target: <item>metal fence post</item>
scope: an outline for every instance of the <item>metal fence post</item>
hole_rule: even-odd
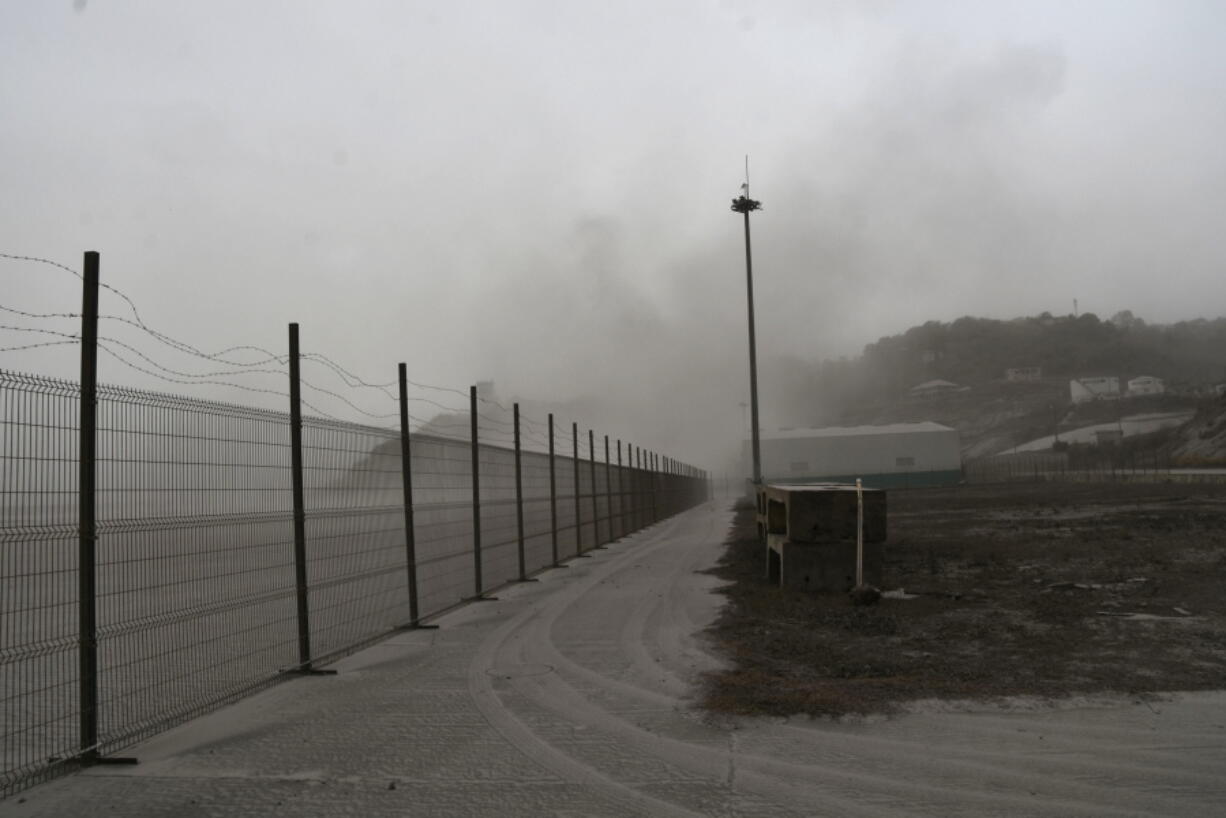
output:
[[[80,750],[85,761],[96,758],[98,737],[97,625],[96,616],[96,399],[98,295],[100,258],[98,252],[90,251],[84,254],[83,299],[80,370],[81,374],[79,413],[79,545],[78,568]]]
[[[574,503],[576,551],[577,556],[583,556],[582,544],[581,500],[580,485],[580,466],[578,444],[577,422],[572,422],[573,485],[574,493]]]
[[[663,469],[664,473],[662,477],[664,514],[667,516],[673,514],[673,482],[672,459],[666,456],[663,459]]]
[[[652,505],[652,521],[657,523],[660,519],[659,500],[660,478],[660,456],[656,453],[652,453],[651,457],[652,467],[651,483],[652,493],[651,499]]]
[[[607,434],[604,437],[605,465],[606,497],[606,523],[607,527],[608,541],[611,542],[615,540],[613,528],[612,489],[611,468],[609,438]]]
[[[410,626],[417,627],[419,623],[419,605],[416,570],[415,529],[412,488],[411,447],[407,391],[407,372],[405,362],[398,365],[401,439],[402,481],[406,539],[406,559],[408,592],[410,611]]]
[[[627,443],[628,506],[628,527],[630,531],[637,531],[639,527],[638,522],[638,516],[639,511],[637,494],[639,490],[638,477],[635,467],[635,448],[633,444]]]
[[[600,537],[598,495],[596,481],[596,467],[593,430],[589,429],[589,472],[591,496],[591,504],[593,512],[593,545],[597,548],[603,547]]]
[[[289,359],[291,438],[291,466],[293,509],[294,551],[298,636],[299,670],[309,671],[311,663],[308,588],[305,543],[305,517],[303,455],[299,343],[299,324],[289,323]]]
[[[641,446],[634,446],[635,455],[632,459],[632,465],[634,469],[635,509],[635,529],[639,530],[645,527],[645,509],[646,505],[644,501],[645,483],[643,469],[643,451]]]
[[[555,567],[559,564],[558,541],[556,468],[555,457],[554,414],[548,413],[548,447],[549,469],[550,503],[551,537],[552,561]]]
[[[618,501],[618,526],[619,538],[624,537],[627,532],[625,516],[626,504],[624,489],[624,474],[622,456],[622,443],[618,438],[616,448],[617,453]]]
[[[480,495],[479,482],[479,450],[477,400],[477,386],[470,386],[471,469],[473,532],[474,575],[475,597],[480,598],[483,592],[481,549],[481,538]]]
[[[627,443],[627,468],[629,480],[629,529],[636,532],[639,528],[638,521],[638,515],[639,511],[637,494],[639,490],[638,477],[635,467],[635,445]]]
[[[647,501],[648,505],[648,515],[649,525],[654,524],[656,520],[655,498],[656,486],[654,467],[654,452],[648,451],[646,454],[647,487],[648,491]]]
[[[521,457],[521,442],[519,405],[516,401],[513,405],[515,479],[516,495],[517,529],[519,581],[527,581],[526,571],[523,496]]]
[[[640,446],[639,452],[642,458],[641,473],[643,499],[643,521],[641,527],[645,528],[651,526],[650,495],[650,452],[642,450]]]

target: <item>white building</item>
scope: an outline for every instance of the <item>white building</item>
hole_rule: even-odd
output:
[[[760,441],[763,477],[765,481],[778,483],[831,482],[853,483],[857,476],[873,487],[946,484],[961,481],[961,457],[959,433],[954,429],[932,422],[872,426],[796,429],[763,435]],[[750,442],[745,442],[746,463],[750,465]]]
[[[1164,383],[1161,379],[1150,376],[1140,376],[1127,382],[1127,394],[1131,396],[1161,394],[1165,392],[1165,387]]]
[[[1075,404],[1088,402],[1092,400],[1118,398],[1120,395],[1119,378],[1112,376],[1100,376],[1070,380],[1070,392],[1071,402]]]

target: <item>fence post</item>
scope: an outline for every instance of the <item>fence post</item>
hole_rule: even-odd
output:
[[[549,468],[550,505],[552,562],[555,567],[559,565],[557,510],[557,496],[555,462],[554,414],[548,413],[548,446]]]
[[[666,459],[667,472],[665,480],[665,504],[666,514],[670,515],[674,513],[678,510],[675,506],[676,501],[675,476],[675,462],[671,457]]]
[[[615,539],[613,531],[612,487],[610,453],[609,438],[607,434],[604,437],[605,465],[606,493],[606,515],[608,540],[611,544]]]
[[[660,509],[659,510],[661,518],[666,517],[671,513],[670,504],[670,474],[669,457],[661,455],[659,459],[659,467],[660,471],[659,478]]]
[[[592,507],[593,511],[593,543],[595,548],[602,548],[602,542],[600,538],[599,523],[598,493],[596,483],[596,467],[594,443],[594,431],[589,428],[589,472]]]
[[[638,493],[640,491],[637,472],[635,466],[635,445],[627,443],[627,468],[629,480],[629,527],[631,531],[638,531],[639,500]]]
[[[479,450],[477,400],[477,386],[470,386],[471,469],[474,571],[475,598],[481,598],[483,593],[481,550],[481,529],[479,475]]]
[[[660,488],[660,456],[656,453],[652,453],[651,457],[652,467],[651,483],[652,493],[651,499],[652,503],[652,515],[653,523],[660,520],[659,498]]]
[[[645,455],[647,484],[648,524],[650,526],[656,522],[655,505],[655,498],[656,484],[654,468],[654,453],[648,450]]]
[[[513,406],[516,501],[519,581],[527,581],[526,571],[523,496],[521,460],[520,416],[518,401]]]
[[[637,531],[639,527],[640,501],[639,492],[641,491],[638,474],[636,467],[635,444],[627,444],[627,455],[630,484],[629,490],[631,506],[630,513],[630,526],[632,531]]]
[[[583,556],[581,543],[582,539],[581,504],[580,481],[580,466],[578,444],[577,422],[572,422],[573,481],[576,551],[576,556]]]
[[[407,391],[407,371],[405,363],[399,363],[398,370],[401,436],[402,482],[406,538],[406,558],[408,591],[410,611],[410,627],[418,627],[420,620],[416,568],[415,537],[415,526],[413,504],[410,433]]]
[[[636,510],[635,520],[636,530],[640,530],[646,526],[646,504],[645,500],[646,482],[644,476],[643,449],[639,446],[635,446],[635,470]]]
[[[624,489],[624,474],[622,456],[622,443],[618,438],[616,448],[617,452],[618,502],[618,526],[619,538],[624,537],[627,533],[625,517],[626,503]]]
[[[647,457],[642,447],[636,447],[638,462],[639,490],[639,501],[640,505],[639,522],[640,529],[650,526],[648,498],[649,484],[647,469]]]
[[[84,253],[83,300],[80,367],[81,371],[79,414],[79,538],[78,573],[80,750],[82,758],[87,761],[96,760],[98,737],[97,624],[96,617],[96,509],[97,333],[99,273],[99,253],[91,251]]]
[[[299,328],[298,323],[289,323],[289,362],[291,433],[291,458],[295,569],[299,662],[297,669],[303,672],[311,672],[311,655],[307,572],[306,567],[304,477],[300,381]]]

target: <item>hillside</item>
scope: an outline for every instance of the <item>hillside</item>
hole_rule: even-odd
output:
[[[1197,411],[1198,415],[1186,428],[1153,443],[1181,457],[1214,461],[1226,459],[1226,420],[1217,420],[1226,405],[1216,398],[1215,387],[1226,382],[1226,317],[1153,326],[1125,311],[1104,322],[1092,314],[1058,317],[1046,314],[1007,321],[965,317],[950,323],[930,322],[868,345],[860,357],[807,365],[794,361],[787,366],[794,375],[777,397],[792,425],[855,425],[931,420],[957,428],[962,433],[964,457],[986,456],[1054,433],[1150,412]],[[1099,376],[1118,377],[1121,388],[1138,376],[1156,377],[1165,382],[1166,394],[1073,405],[1069,380]],[[1016,382],[1006,379],[1007,369],[1038,368],[1037,380]],[[913,390],[917,385],[940,380],[950,385],[923,395]]]

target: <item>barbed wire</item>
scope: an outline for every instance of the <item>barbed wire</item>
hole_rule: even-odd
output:
[[[251,345],[231,346],[214,353],[208,353],[191,344],[155,330],[145,323],[134,301],[118,288],[100,282],[100,286],[114,293],[126,303],[131,310],[135,320],[116,315],[100,315],[99,319],[113,320],[135,327],[162,343],[183,353],[229,366],[242,367],[256,367],[272,362],[284,364],[288,361],[288,355],[279,355],[262,347]],[[330,368],[351,388],[364,387],[377,389],[393,400],[399,399],[386,390],[397,383],[383,384],[373,384],[361,378],[322,353],[301,354],[300,359],[317,361]],[[6,253],[0,253],[0,258],[44,264],[70,273],[79,279],[83,278],[78,271],[57,262],[39,257]],[[3,307],[8,311],[34,318],[81,318],[81,313],[31,313],[13,308]],[[252,362],[228,360],[223,357],[229,353],[247,350],[258,352],[266,356],[263,360]],[[467,396],[462,390],[409,381],[416,388],[450,392]],[[131,350],[152,363],[149,357],[129,346]]]
[[[360,386],[385,390],[398,386],[398,381],[381,384],[370,383],[351,372],[347,369],[321,353],[304,353],[299,357],[306,359],[316,360],[333,369],[351,386]],[[469,395],[468,391],[455,388],[428,384],[406,378],[406,385],[420,389],[452,393],[467,399]],[[504,409],[501,405],[489,399],[484,399],[478,394],[478,402],[493,403]],[[386,393],[394,400],[398,398],[390,393]]]
[[[167,382],[183,385],[213,385],[233,388],[254,393],[261,393],[274,395],[288,399],[288,393],[276,390],[249,386],[242,384],[221,381],[181,379],[167,375],[145,368],[126,359],[106,345],[111,343],[111,339],[99,339],[98,346],[118,361],[135,370]]]
[[[5,330],[49,335],[56,336],[76,341],[80,341],[80,335],[61,331],[44,329],[33,327],[23,327],[11,325],[0,325],[0,330]]]
[[[154,333],[155,337],[178,351],[183,352],[212,361],[232,366],[250,367],[263,365],[272,362],[283,364],[288,363],[288,355],[278,355],[258,346],[248,345],[238,345],[229,347],[212,354],[202,353],[183,342],[174,339],[162,340],[170,336],[163,336],[159,333]],[[266,356],[263,360],[248,362],[226,360],[222,356],[232,352],[244,351],[245,350],[260,352]],[[110,320],[125,324],[150,332],[147,328],[136,322],[121,316],[105,314],[99,316],[99,320]]]
[[[64,265],[47,259],[36,257],[12,254],[0,252],[0,258],[21,261],[27,261],[45,264],[55,267],[70,273],[79,279],[83,279],[81,273]]]
[[[268,374],[284,377],[286,373],[282,370],[260,369],[243,369],[213,372],[199,373],[182,372],[166,366],[155,361],[136,348],[120,340],[105,336],[100,336],[99,340],[115,344],[124,348],[136,355],[151,365],[165,372],[179,377],[196,379],[222,377],[230,377],[235,375]]]
[[[369,417],[380,420],[400,417],[398,412],[382,414],[371,413],[358,406],[343,396],[330,390],[322,388],[303,379],[299,378],[300,384],[321,393],[339,400],[360,413]]]
[[[513,428],[514,424],[514,420],[506,420],[497,418],[493,418],[485,414],[478,413],[478,418],[484,420],[493,425],[504,428]]]
[[[304,408],[308,409],[316,415],[325,419],[332,420],[341,423],[345,423],[346,421],[329,414],[311,404],[310,402],[300,398],[300,403]]]
[[[14,352],[40,348],[67,345],[77,345],[79,340],[62,340],[14,346],[0,347],[0,352]]]
[[[393,387],[398,387],[398,382],[392,382],[384,384],[376,384],[370,383],[349,372],[326,356],[320,353],[300,353],[300,361],[308,361],[321,363],[341,377],[342,382],[351,388],[363,387],[377,390],[393,401],[398,401],[399,397],[388,390]]]
[[[286,371],[261,368],[271,363],[286,365],[290,357],[256,345],[237,345],[210,352],[150,327],[145,321],[134,300],[119,288],[102,282],[98,285],[121,299],[132,313],[132,318],[111,314],[99,314],[99,320],[112,321],[133,327],[178,352],[236,369],[195,373],[175,369],[160,363],[133,345],[110,336],[99,336],[99,347],[125,366],[159,380],[180,385],[210,385],[287,398],[287,391],[258,387],[220,379],[253,374],[284,376]],[[362,378],[323,353],[312,352],[301,354],[300,360],[316,362],[330,370],[350,389],[375,389],[394,402],[400,397],[390,391],[398,382],[374,383]],[[81,335],[42,328],[0,325],[0,329],[54,336],[60,340],[0,347],[0,353],[81,343]],[[449,429],[461,429],[466,433],[454,439],[470,439],[471,432],[468,424],[440,422],[439,417],[427,419],[408,413],[409,420],[427,433],[447,437]],[[340,393],[301,379],[303,386],[339,401],[364,416],[382,421],[399,417],[397,413],[380,413],[368,411]],[[521,442],[528,441],[547,449],[550,443],[546,424],[520,414]],[[510,419],[479,412],[487,436],[513,438],[514,421]],[[81,280],[83,274],[68,266],[42,257],[0,252],[0,259],[46,265],[66,272]],[[80,319],[81,312],[40,313],[0,304],[1,311],[36,320]],[[406,384],[420,390],[451,394],[468,399],[471,394],[465,390],[407,379]],[[423,396],[408,396],[409,401],[434,407],[447,415],[467,415],[467,407],[457,408]],[[557,422],[554,429],[554,450],[564,454],[568,436],[565,422]],[[479,403],[510,414],[513,410],[498,400],[477,393]],[[239,352],[256,352],[264,357],[253,362],[225,357]],[[303,405],[320,416],[340,422],[346,422],[303,400]],[[591,456],[594,448],[580,434],[579,449]],[[144,366],[119,353],[120,348],[148,364]]]
[[[283,357],[260,347],[245,345],[227,348],[215,353],[206,353],[194,346],[153,329],[145,323],[135,303],[128,295],[118,288],[99,281],[99,287],[113,293],[127,304],[133,315],[135,321],[118,316],[102,315],[98,317],[124,322],[136,327],[163,343],[182,352],[232,366],[245,366],[244,362],[224,360],[220,357],[230,352],[246,349],[258,351],[274,360],[283,360]],[[0,258],[44,264],[70,273],[79,279],[84,279],[79,272],[67,266],[45,258],[5,253],[0,253]]]
[[[44,319],[79,318],[83,316],[79,313],[33,313],[16,308],[0,304],[0,310],[29,318]]]

